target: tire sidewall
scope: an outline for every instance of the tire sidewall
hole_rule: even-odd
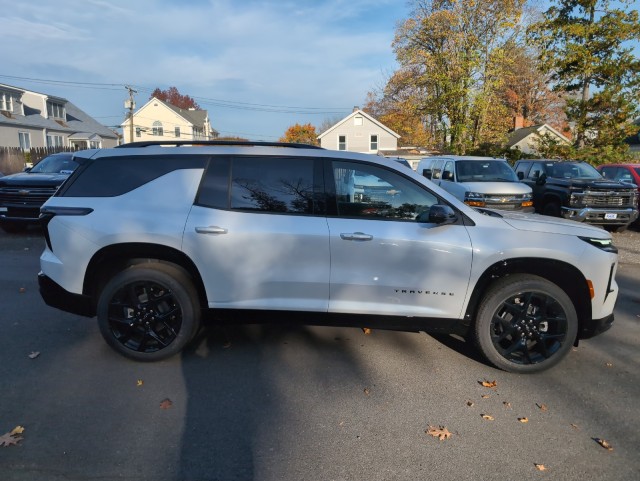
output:
[[[157,361],[171,357],[181,351],[196,333],[200,323],[200,312],[197,295],[190,280],[179,270],[170,266],[160,264],[154,265],[148,264],[144,265],[134,265],[119,273],[107,282],[100,294],[97,306],[97,318],[100,331],[106,342],[119,353],[129,358],[140,361]],[[170,345],[155,352],[147,353],[135,351],[126,347],[118,341],[111,331],[108,320],[109,305],[114,295],[127,284],[139,281],[152,281],[170,290],[179,304],[182,312],[182,322],[179,332]]]
[[[542,371],[556,365],[570,350],[577,335],[578,329],[577,315],[572,302],[566,293],[558,286],[547,280],[537,276],[527,275],[512,275],[499,281],[488,291],[478,310],[474,331],[476,343],[479,350],[492,365],[503,370],[516,373],[530,373]],[[508,299],[518,293],[531,292],[541,293],[552,298],[558,302],[564,311],[567,319],[567,329],[566,336],[560,349],[549,358],[536,364],[518,364],[505,359],[496,349],[491,338],[491,321],[496,310]]]

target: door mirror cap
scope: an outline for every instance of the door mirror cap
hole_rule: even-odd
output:
[[[417,221],[423,223],[431,223],[441,225],[451,224],[456,222],[458,218],[454,210],[449,205],[435,204],[427,211],[422,213],[417,217]]]
[[[546,173],[542,173],[536,180],[536,184],[539,185],[543,185],[546,183],[547,175]]]

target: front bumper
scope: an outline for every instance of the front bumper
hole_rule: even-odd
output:
[[[562,216],[567,219],[579,222],[586,222],[591,224],[608,225],[625,225],[629,224],[637,219],[639,214],[637,209],[630,208],[620,209],[604,209],[587,207],[581,208],[562,207]]]
[[[52,307],[75,314],[88,317],[94,317],[96,314],[96,310],[90,297],[80,294],[74,294],[67,291],[41,271],[38,276],[39,289],[41,296],[46,304]]]
[[[601,319],[592,319],[588,321],[583,321],[580,326],[580,329],[578,333],[578,339],[588,339],[593,337],[606,331],[612,327],[614,320],[614,315],[613,313]]]

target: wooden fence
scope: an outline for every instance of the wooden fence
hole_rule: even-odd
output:
[[[31,148],[27,152],[17,147],[0,147],[0,173],[5,175],[20,172],[29,164],[35,165],[44,157],[53,153],[62,152],[74,152],[76,149],[68,147],[62,147],[46,148],[48,147]]]

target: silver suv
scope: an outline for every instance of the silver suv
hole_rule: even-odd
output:
[[[491,364],[503,370],[525,373],[543,370],[557,363],[581,339],[591,337],[611,327],[618,288],[616,283],[617,253],[608,232],[591,226],[542,216],[471,208],[411,170],[376,156],[320,149],[292,144],[203,142],[199,144],[146,142],[75,154],[79,168],[43,207],[41,215],[47,245],[41,257],[40,292],[48,305],[97,319],[103,338],[120,353],[137,360],[159,360],[180,352],[193,338],[205,318],[242,323],[288,318],[309,324],[353,325],[467,335]]]

